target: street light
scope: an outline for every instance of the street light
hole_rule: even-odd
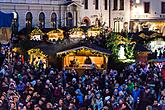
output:
[[[140,0],[136,0],[136,4],[140,4]]]

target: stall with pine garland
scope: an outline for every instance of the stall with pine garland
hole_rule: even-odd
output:
[[[34,40],[39,41],[43,39],[43,36],[44,34],[41,29],[37,28],[36,28],[30,33],[29,37],[30,35],[30,40]]]
[[[28,49],[28,54],[30,57],[30,64],[32,64],[36,67],[39,67],[40,64],[43,64],[43,67],[46,68],[48,64],[47,57],[48,59],[48,54],[47,56],[44,52],[39,49],[30,49],[29,51]]]
[[[60,29],[55,29],[57,30],[53,30],[47,33],[48,39],[49,41],[53,41],[62,40],[64,39],[64,33],[63,35],[64,31]]]
[[[92,27],[88,29],[87,34],[90,38],[90,36],[96,37],[96,36],[101,34],[102,31],[100,27]]]
[[[78,47],[62,51],[57,53],[57,55],[62,57],[63,59],[63,67],[66,69],[75,69],[81,73],[82,73],[82,71],[86,70],[90,70],[94,68],[98,69],[99,70],[103,70],[107,68],[108,58],[109,55],[111,55],[111,52],[107,50],[100,48],[95,47],[95,48],[93,47],[81,46],[79,47]]]
[[[69,35],[70,39],[81,39],[85,38],[85,34],[83,29],[81,28],[73,28],[69,30]]]

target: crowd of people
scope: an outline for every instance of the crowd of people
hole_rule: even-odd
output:
[[[116,70],[111,69],[102,71],[100,71],[93,69],[89,71],[85,71],[83,75],[80,76],[74,69],[70,70],[58,70],[50,65],[44,70],[43,66],[41,62],[38,66],[34,66],[29,63],[29,60],[25,60],[22,56],[8,48],[3,48],[1,51],[1,55],[4,59],[0,71],[0,110],[165,110],[165,86],[164,81],[161,74],[161,69],[157,66],[153,64],[137,64],[131,65],[127,67],[120,73]]]

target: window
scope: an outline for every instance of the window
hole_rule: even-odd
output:
[[[99,0],[96,0],[95,3],[95,9],[98,10],[99,8]]]
[[[66,21],[67,19],[66,24],[68,27],[73,27],[74,22],[73,21],[73,16],[71,12],[68,12],[66,16],[67,16],[67,17]]]
[[[53,12],[51,16],[51,22],[52,28],[56,28],[57,26],[57,22],[56,24],[57,20],[57,16],[56,13]]]
[[[114,10],[117,10],[118,4],[118,0],[114,0]]]
[[[165,14],[165,2],[161,2],[161,13]]]
[[[144,13],[149,13],[150,11],[150,2],[144,2]]]
[[[121,22],[119,21],[115,21],[114,24],[114,32],[120,32],[120,26]]]
[[[108,5],[107,7],[108,3],[108,0],[104,0],[105,10],[109,9],[108,8]]]
[[[124,0],[120,0],[120,10],[124,10]]]
[[[26,27],[28,31],[29,34],[30,32],[30,31],[32,27],[32,19],[33,19],[31,11],[30,13],[29,11],[26,15]]]
[[[40,28],[44,28],[45,26],[45,15],[42,11],[39,15],[39,26]]]
[[[12,25],[12,30],[13,34],[16,34],[18,31],[18,13],[17,12],[13,12],[14,17]]]
[[[88,0],[83,1],[85,2],[84,5],[85,7],[83,8],[88,9]]]

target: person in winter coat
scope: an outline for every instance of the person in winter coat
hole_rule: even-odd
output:
[[[21,81],[20,82],[17,86],[17,88],[16,86],[17,91],[22,92],[25,90],[26,85]]]
[[[161,104],[159,104],[157,99],[155,99],[152,107],[153,110],[162,110],[161,106],[159,105]]]
[[[80,106],[82,106],[84,98],[83,99],[83,95],[80,89],[78,89],[74,92],[76,93],[76,98],[78,101]]]
[[[102,110],[103,106],[103,102],[101,97],[99,93],[98,95],[97,93],[96,98],[94,106],[94,110]]]
[[[137,110],[145,110],[148,105],[152,106],[151,105],[153,104],[153,100],[154,98],[153,94],[151,94],[150,88],[147,87],[146,89],[145,87],[145,91],[140,95],[139,105]]]
[[[140,96],[140,90],[136,84],[133,90],[132,95],[132,96],[134,100],[134,104],[136,105],[138,100]]]

